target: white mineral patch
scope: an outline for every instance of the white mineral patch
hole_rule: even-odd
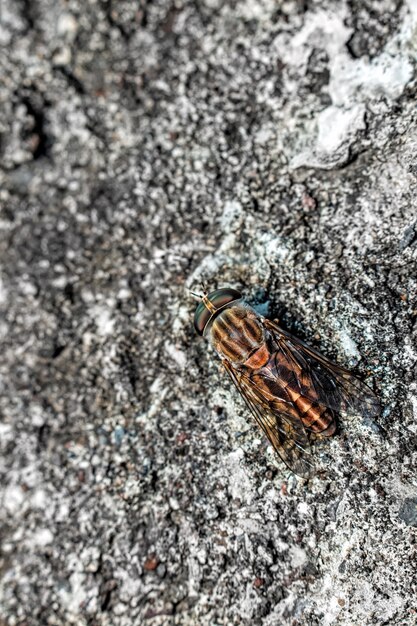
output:
[[[260,240],[261,244],[264,248],[264,252],[268,257],[281,263],[285,261],[289,254],[289,250],[285,242],[281,237],[277,236],[272,233],[266,234],[266,233],[262,235]]]
[[[124,603],[128,603],[130,599],[138,595],[140,591],[141,585],[140,581],[136,579],[126,571],[127,570],[122,568],[118,568],[115,572],[115,576],[120,583],[120,596]],[[93,564],[98,561],[99,555],[93,555],[94,559]]]
[[[323,626],[329,626],[332,624],[334,624],[342,608],[339,603],[339,594],[338,596],[335,590],[335,595],[332,596],[327,604],[326,608],[326,612],[323,619]]]
[[[380,55],[370,60],[364,57],[353,59],[345,46],[353,31],[345,26],[343,9],[339,14],[322,11],[310,12],[303,27],[298,34],[292,37],[285,33],[276,38],[274,45],[284,62],[299,69],[306,64],[313,44],[320,49],[325,49],[331,59],[328,91],[332,104],[324,110],[319,111],[311,121],[304,124],[298,140],[295,141],[296,151],[291,158],[291,166],[295,169],[299,167],[316,167],[328,169],[342,165],[348,159],[350,146],[354,141],[359,130],[365,130],[365,113],[367,105],[384,97],[389,101],[397,100],[413,77],[413,65],[410,44],[415,34],[411,25],[416,23],[415,0],[410,3],[410,18],[404,21],[403,29],[394,35]]]
[[[333,167],[336,155],[341,162],[346,160],[349,154],[349,147],[351,142],[356,136],[358,131],[365,128],[365,109],[364,105],[360,104],[347,109],[342,107],[331,106],[323,110],[318,116],[314,123],[317,129],[317,135],[314,148],[314,155],[309,148],[295,156],[292,161],[292,166],[295,168],[304,166],[313,167],[323,167],[328,163],[329,167]]]
[[[318,127],[317,150],[324,155],[331,153],[339,148],[347,138],[354,136],[359,129],[365,129],[365,124],[364,119],[365,109],[363,105],[359,105],[346,110],[333,106],[327,108],[318,116]]]
[[[3,444],[8,441],[11,437],[13,433],[13,428],[12,424],[0,422],[0,443]]]
[[[19,283],[19,286],[22,293],[27,296],[33,296],[35,295],[37,290],[36,285],[35,285],[29,280],[24,280]]]
[[[300,502],[297,507],[298,512],[302,515],[306,516],[311,514],[310,508],[307,503],[303,502]]]
[[[307,555],[305,551],[300,547],[295,545],[290,548],[291,560],[293,567],[297,568],[300,567],[304,566],[307,561]]]
[[[2,501],[3,505],[8,512],[13,515],[19,510],[25,500],[25,494],[19,486],[9,485],[4,491]]]
[[[6,304],[7,300],[7,290],[4,283],[0,275],[0,306]]]
[[[338,331],[338,337],[344,352],[348,357],[352,357],[356,359],[360,359],[361,355],[355,342],[352,338],[349,332],[346,328],[341,329],[343,330]]]
[[[0,339],[4,339],[7,335],[8,331],[8,326],[5,322],[0,319]]]
[[[44,509],[48,502],[48,497],[45,491],[40,486],[31,492],[28,496],[31,506],[40,510]]]
[[[150,392],[153,394],[155,394],[159,392],[162,388],[162,379],[159,377],[157,377],[153,382],[150,387]]]
[[[357,611],[366,624],[374,616],[379,620],[383,619],[385,621],[393,618],[398,610],[403,605],[404,601],[400,596],[390,596],[386,588],[386,595],[391,597],[385,598],[377,597],[374,590],[368,581],[363,579],[357,579],[356,581],[352,581],[354,590],[353,595],[358,603]]]
[[[242,463],[243,457],[244,455],[242,449],[237,449],[227,455],[224,459],[225,467],[228,467],[229,477],[229,486],[230,492],[233,498],[238,498],[244,502],[249,502],[253,499],[254,495],[253,485],[251,483],[250,478],[243,468]]]
[[[409,398],[413,409],[413,413],[415,421],[417,422],[417,394],[410,394]]]
[[[331,77],[329,85],[329,89],[334,105],[347,108],[351,102],[367,102],[384,95],[390,99],[395,99],[399,97],[412,77],[413,71],[411,62],[401,55],[394,57],[387,53],[383,53],[378,57],[369,61],[362,59],[352,59],[340,56],[333,65]]]
[[[172,358],[177,365],[178,365],[180,369],[184,369],[186,365],[187,361],[187,356],[184,352],[174,345],[170,343],[165,343],[165,351],[167,352],[168,356]]]
[[[175,308],[173,327],[172,326],[174,336],[181,332],[184,327],[190,325],[190,314],[189,305],[183,302]],[[195,306],[197,307],[198,302],[192,298],[187,288],[184,291],[184,299],[186,302],[189,298],[195,302]]]
[[[44,411],[40,405],[36,403],[32,403],[30,409],[30,413],[32,420],[32,422],[33,426],[38,427],[38,428],[44,425],[46,416],[45,415]]]
[[[64,37],[68,40],[72,41],[76,34],[78,28],[78,24],[75,18],[72,14],[68,13],[62,13],[58,19],[57,30],[59,36]]]
[[[157,377],[150,387],[151,397],[151,401],[146,411],[137,416],[138,421],[143,420],[147,422],[158,413],[160,409],[163,404],[165,396],[167,395],[168,389],[166,386],[164,388],[161,378]]]
[[[238,10],[242,17],[247,20],[261,20],[267,15],[271,13],[274,9],[276,5],[273,0],[262,0],[259,2],[253,2],[253,0],[245,0],[238,4]]]
[[[71,49],[67,46],[63,46],[60,50],[55,53],[53,57],[53,62],[55,66],[64,66],[68,65],[71,61],[72,57]]]
[[[331,58],[343,51],[345,43],[351,35],[352,30],[346,27],[344,21],[346,13],[342,8],[338,13],[330,12],[324,10],[310,11],[307,13],[303,26],[297,34],[282,33],[277,36],[274,42],[274,49],[277,51],[284,63],[300,68],[306,64],[311,53],[312,47],[321,49],[325,49]]]
[[[130,289],[126,287],[121,287],[117,294],[117,298],[122,300],[126,300],[130,298],[132,295],[132,293]]]
[[[60,601],[70,614],[77,616],[79,614],[79,610],[87,596],[86,581],[86,577],[84,573],[79,571],[72,573],[69,579],[69,589],[62,587],[57,587],[57,594],[60,599]]]
[[[69,512],[69,502],[66,500],[61,500],[58,505],[56,511],[56,518],[58,522],[63,522],[68,518]]]
[[[39,530],[30,538],[30,542],[35,545],[43,547],[53,542],[54,537],[51,531],[47,527]]]
[[[97,305],[91,310],[91,314],[95,322],[97,329],[98,334],[103,337],[110,336],[114,330],[115,320],[112,316],[112,311],[106,307],[102,305]]]
[[[235,230],[240,226],[243,214],[242,206],[240,202],[236,200],[232,200],[225,203],[223,211],[220,222],[222,229],[229,232]]]

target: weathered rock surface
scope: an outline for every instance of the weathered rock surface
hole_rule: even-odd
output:
[[[416,96],[417,8],[416,0],[278,1],[192,1],[3,0],[1,10],[0,101],[1,305],[0,492],[0,623],[9,626],[253,625],[272,626],[412,626],[416,625],[417,309],[417,151]],[[232,285],[291,330],[368,381],[381,397],[384,409],[378,423],[345,419],[340,434],[317,451],[321,470],[309,483],[293,477],[272,454],[204,342],[198,341],[190,324],[195,305],[186,292],[203,281],[210,287]]]

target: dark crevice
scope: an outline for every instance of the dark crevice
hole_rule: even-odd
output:
[[[111,597],[112,591],[111,589],[107,591],[101,603],[101,611],[107,611],[107,610],[109,607],[111,601]]]
[[[50,429],[49,425],[45,423],[45,424],[41,425],[38,430],[37,445],[37,452],[38,454],[47,447],[47,443],[49,434],[50,433]]]
[[[21,5],[22,7],[21,12],[22,18],[25,20],[29,30],[34,30],[36,21],[36,7],[35,9],[36,4],[35,0],[21,0]]]
[[[367,149],[360,150],[356,151],[350,147],[347,160],[340,166],[336,169],[343,170],[354,164],[362,155],[368,151]]]
[[[353,59],[358,59],[362,55],[360,55],[355,52],[354,45],[356,34],[354,31],[353,33],[345,45],[350,55]]]
[[[86,93],[85,89],[83,85],[79,79],[73,74],[71,70],[65,67],[61,67],[57,69],[66,79],[69,85],[73,87],[77,93],[81,95],[85,95]]]
[[[130,351],[126,350],[121,356],[122,364],[124,371],[125,371],[132,389],[134,391],[135,391],[138,378],[138,374],[137,367]]]
[[[56,358],[62,353],[66,346],[64,345],[56,345],[52,353],[52,359],[54,359]]]
[[[74,288],[72,284],[70,283],[69,283],[65,286],[64,291],[64,293],[65,299],[69,301],[72,304],[74,304],[75,300],[74,293]]]
[[[106,0],[106,16],[110,26],[117,29],[125,40],[127,41],[131,38],[129,34],[122,24],[121,24],[115,20],[112,14],[113,8],[113,4],[112,0]]]
[[[21,101],[26,107],[29,116],[33,117],[34,125],[31,134],[37,136],[39,140],[33,151],[33,159],[35,160],[43,156],[47,156],[49,144],[48,137],[44,129],[45,127],[45,119],[43,109],[34,106],[30,98],[31,97],[25,97]]]

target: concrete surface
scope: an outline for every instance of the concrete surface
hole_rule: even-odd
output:
[[[416,102],[417,8],[416,0],[283,1],[147,0],[1,0],[0,40],[1,355],[0,626],[260,625],[265,626],[414,626],[417,622],[416,536],[417,336],[417,147]],[[197,339],[191,325],[195,305],[186,288],[198,289],[201,279],[211,288],[232,284],[287,328],[366,379],[381,397],[384,410],[378,423],[345,420],[341,433],[317,452],[321,470],[310,483],[294,478],[275,458],[205,344]]]

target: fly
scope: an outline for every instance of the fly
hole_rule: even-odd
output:
[[[310,444],[311,440],[331,436],[336,433],[338,416],[342,413],[359,415],[370,418],[376,417],[380,411],[379,401],[371,389],[345,369],[335,364],[301,341],[280,328],[277,323],[265,319],[246,303],[239,292],[231,288],[222,288],[203,295],[194,315],[194,325],[198,334],[204,336],[214,348],[235,385],[245,401],[255,420],[285,464],[296,474],[306,477],[311,475],[314,464]]]

